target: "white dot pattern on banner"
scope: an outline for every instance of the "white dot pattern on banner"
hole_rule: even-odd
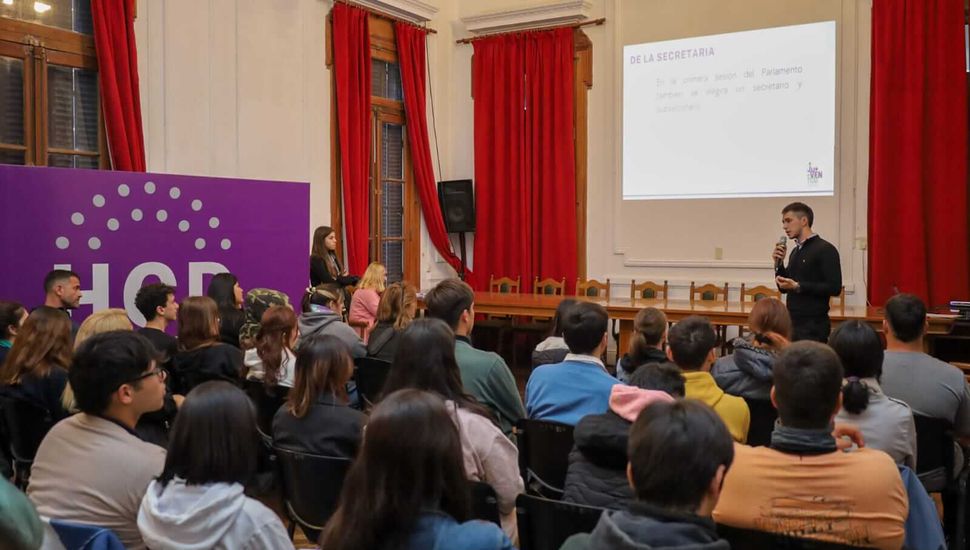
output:
[[[148,194],[154,194],[156,190],[156,186],[154,182],[149,181],[145,183],[144,188],[145,192]]]
[[[92,202],[94,206],[99,208],[104,206],[106,203],[105,197],[101,194],[97,194],[92,197]]]
[[[60,236],[55,240],[55,244],[58,249],[64,250],[68,248],[70,243],[68,237]]]
[[[205,248],[206,244],[205,240],[202,238],[197,238],[195,241],[195,247],[199,250],[201,250]]]
[[[181,232],[185,232],[189,230],[190,226],[190,223],[186,220],[181,220],[178,225],[178,227]]]
[[[79,226],[83,224],[85,220],[85,218],[83,214],[79,212],[72,213],[71,219],[72,223]]]
[[[168,219],[168,214],[166,210],[162,209],[161,209],[156,212],[156,217],[159,222],[164,222]]]
[[[226,238],[222,239],[220,245],[223,250],[229,250],[231,247],[231,243],[230,239]]]
[[[177,187],[172,187],[169,192],[170,197],[173,199],[177,199],[180,197],[181,193],[180,189]]]
[[[220,223],[220,222],[219,218],[215,217],[211,217],[209,220],[209,224],[210,228],[215,229],[219,227]]]
[[[136,221],[141,221],[143,218],[143,212],[139,209],[136,208],[131,211],[131,214],[132,220]]]
[[[196,199],[191,202],[191,206],[192,210],[197,212],[201,210],[203,206],[202,200]]]
[[[119,229],[120,225],[119,221],[115,218],[111,218],[106,222],[107,228],[111,231],[116,231]]]
[[[101,242],[99,238],[97,237],[91,237],[88,241],[88,245],[90,249],[94,250],[98,250],[101,246]]]
[[[125,197],[129,196],[130,192],[130,190],[129,186],[125,184],[120,184],[117,189],[118,193],[121,197]]]

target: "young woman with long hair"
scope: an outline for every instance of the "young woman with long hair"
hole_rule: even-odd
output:
[[[367,268],[352,296],[348,316],[349,323],[367,324],[362,337],[366,343],[376,321],[381,294],[386,290],[386,268],[378,262],[373,262]]]
[[[732,340],[733,353],[718,359],[710,371],[720,388],[729,394],[751,399],[768,400],[773,381],[773,365],[778,354],[788,345],[792,335],[792,323],[786,304],[775,298],[762,298],[756,302],[749,314],[748,321],[750,335]]]
[[[245,321],[245,315],[243,311],[243,290],[239,284],[237,277],[231,273],[225,272],[214,275],[207,290],[207,296],[214,300],[218,308],[220,321],[220,340],[224,343],[240,348],[240,331]]]
[[[381,297],[377,312],[377,322],[367,343],[367,355],[373,357],[388,361],[393,361],[401,333],[414,319],[417,311],[417,290],[414,286],[407,283],[393,283],[387,287]]]
[[[299,335],[296,315],[289,306],[272,306],[263,313],[254,348],[245,351],[244,364],[247,369],[247,378],[251,380],[261,380],[266,387],[281,386],[289,388],[294,386],[295,366],[296,359],[293,350]]]
[[[2,365],[13,344],[22,326],[28,317],[28,313],[22,304],[12,301],[0,301],[0,365]]]
[[[172,360],[171,387],[174,393],[185,395],[194,387],[208,380],[224,380],[237,385],[241,383],[241,377],[243,365],[243,352],[238,348],[220,341],[219,311],[215,301],[208,297],[187,297],[181,305],[178,314],[178,337],[179,351]]]
[[[41,307],[32,312],[19,330],[16,338],[0,370],[0,385],[6,386],[5,391],[19,398],[29,401],[46,410],[53,422],[71,415],[63,405],[62,398],[68,379],[68,372],[73,356],[70,318],[65,312],[53,308]]]
[[[466,521],[469,513],[469,490],[462,463],[462,443],[447,407],[439,395],[414,389],[405,389],[387,395],[372,412],[359,456],[346,477],[337,509],[326,526],[320,541],[321,547],[331,550],[371,549],[376,550],[460,547],[467,550],[503,550],[512,548],[512,543],[495,525],[480,521]]]
[[[460,433],[466,474],[471,479],[488,483],[496,490],[503,528],[511,539],[516,540],[515,499],[523,490],[523,481],[519,474],[517,449],[498,427],[490,410],[480,404],[464,391],[460,371],[455,358],[454,335],[446,323],[438,319],[428,318],[413,321],[404,332],[384,388],[385,393],[408,388],[432,392],[445,399],[450,413]]]
[[[569,310],[577,301],[567,298],[560,301],[556,309],[554,316],[550,325],[550,332],[548,336],[534,348],[532,355],[532,366],[535,367],[546,364],[550,364],[562,362],[570,351],[563,338],[563,325],[562,321]]]
[[[258,501],[245,495],[244,490],[256,474],[258,450],[261,444],[256,427],[256,416],[249,398],[238,388],[226,382],[212,381],[199,385],[187,396],[173,427],[164,468],[160,476],[149,484],[138,513],[137,525],[147,546],[159,550],[194,548],[233,549],[237,548],[292,549],[293,545],[280,519],[274,512]]]
[[[313,236],[310,257],[310,284],[314,287],[329,283],[335,283],[341,286],[348,286],[357,284],[359,277],[349,275],[347,271],[340,263],[336,253],[338,243],[334,229],[327,226],[320,226],[315,229]]]

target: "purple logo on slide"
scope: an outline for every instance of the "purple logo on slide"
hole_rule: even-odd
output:
[[[203,294],[212,275],[227,270],[237,275],[243,288],[266,287],[278,289],[297,299],[307,283],[308,264],[309,192],[308,184],[142,173],[7,166],[0,165],[0,231],[3,235],[6,264],[0,272],[0,299],[17,300],[32,308],[43,302],[42,280],[52,267],[71,269],[80,275],[84,297],[74,319],[79,321],[92,312],[109,307],[123,307],[138,326],[145,321],[134,305],[134,296],[143,284],[160,281],[177,286],[177,298]]]
[[[809,185],[816,185],[822,182],[823,176],[823,171],[818,167],[809,162],[807,172],[807,181]]]

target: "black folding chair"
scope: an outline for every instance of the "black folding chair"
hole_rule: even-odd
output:
[[[861,547],[845,544],[793,537],[779,534],[740,528],[717,524],[718,535],[729,542],[732,548],[742,549],[777,550],[843,550],[850,549],[857,550]]]
[[[26,489],[29,479],[31,466],[40,444],[43,439],[55,423],[49,411],[28,400],[8,394],[0,396],[0,403],[9,435],[10,453],[13,459],[14,477],[15,485],[22,489]]]
[[[951,423],[945,420],[913,414],[917,435],[917,474],[928,493],[941,493],[944,507],[944,529],[951,548],[965,548],[967,515],[968,511],[967,500],[968,456],[964,452],[964,462],[957,466],[955,462],[955,443]]]
[[[471,500],[471,515],[472,519],[478,519],[492,522],[501,526],[500,514],[498,508],[498,501],[496,493],[491,485],[485,482],[469,481]]]
[[[560,498],[563,494],[568,464],[568,457],[573,445],[573,426],[554,422],[529,419],[522,419],[517,422],[515,430],[519,452],[520,470],[523,476],[526,488],[531,492],[553,498]]]
[[[516,511],[520,550],[558,550],[568,537],[578,533],[587,533],[592,531],[604,510],[600,508],[563,502],[520,493],[516,500]]]
[[[382,394],[383,387],[391,367],[391,362],[369,357],[355,359],[355,374],[358,393],[360,397],[362,406],[371,405],[379,401]]]
[[[292,540],[297,523],[311,541],[316,541],[325,524],[336,509],[346,474],[352,462],[350,459],[324,456],[305,453],[275,447],[274,452],[280,466],[284,505],[290,520],[288,531]]]
[[[745,401],[748,406],[750,413],[750,424],[746,441],[749,446],[769,446],[777,415],[777,411],[770,400],[753,399],[745,398]]]
[[[268,387],[260,380],[244,380],[244,389],[254,404],[257,414],[257,424],[261,433],[265,436],[271,438],[273,419],[276,413],[286,401],[290,389],[280,386]]]

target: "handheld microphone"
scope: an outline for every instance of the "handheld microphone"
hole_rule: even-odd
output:
[[[782,235],[779,239],[776,246],[782,246],[787,251],[787,235]],[[776,272],[781,270],[783,267],[784,257],[776,260],[775,265]]]

